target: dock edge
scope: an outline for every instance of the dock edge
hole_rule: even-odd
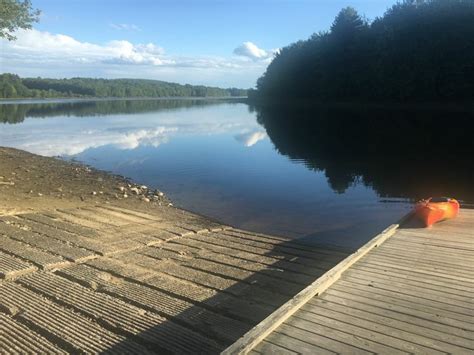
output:
[[[394,234],[402,224],[412,216],[412,212],[409,212],[396,223],[392,224],[356,251],[347,257],[308,286],[293,297],[261,322],[251,329],[235,342],[223,351],[220,355],[228,355],[247,354],[255,347],[266,337],[277,328],[306,303],[312,298],[321,294],[335,282],[339,279],[343,272],[373,249],[380,245]]]

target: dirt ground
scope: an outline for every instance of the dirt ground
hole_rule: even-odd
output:
[[[139,205],[141,209],[156,206],[167,206],[171,203],[162,192],[145,188],[124,178],[91,168],[77,163],[67,162],[54,158],[42,157],[19,150],[8,148],[0,147],[0,215],[11,214],[41,210],[93,205],[101,203],[130,207]]]

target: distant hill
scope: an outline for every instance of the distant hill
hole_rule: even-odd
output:
[[[214,87],[190,85],[183,85],[175,83],[154,80],[134,79],[104,79],[82,78],[60,79],[32,78],[21,78],[17,75],[5,73],[0,75],[0,98],[44,98],[67,97],[119,97],[123,98],[128,97],[234,97],[247,95],[247,90],[234,88],[228,88],[226,89]]]
[[[314,34],[308,39],[294,43],[280,50],[257,83],[257,90],[249,92],[249,98],[282,102],[301,99],[320,102],[379,101],[411,102],[430,101],[472,101],[474,97],[474,0],[407,0],[398,2],[386,11],[384,15],[370,22],[350,7],[340,10],[329,31]]]

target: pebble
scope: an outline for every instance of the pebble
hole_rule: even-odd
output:
[[[38,193],[39,198],[40,197],[44,195],[42,193]]]
[[[149,189],[148,188],[148,187],[144,185],[143,185],[139,187],[143,190]]]
[[[126,194],[127,193],[123,194],[123,198],[127,198],[129,196]]]
[[[122,192],[125,191],[125,187],[121,186],[120,187],[119,185],[118,190]]]
[[[134,187],[129,190],[132,192],[133,192],[137,195],[141,194],[140,193],[139,189],[135,187]]]
[[[92,195],[95,195],[93,196],[97,195],[97,192],[96,191],[92,191]]]
[[[144,198],[143,196],[142,201],[146,202],[150,202],[150,199],[145,197]]]

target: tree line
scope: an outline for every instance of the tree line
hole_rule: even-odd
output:
[[[399,102],[420,101],[468,101],[474,99],[474,0],[406,0],[397,3],[387,10],[384,15],[370,22],[350,7],[341,10],[328,31],[316,33],[306,40],[299,41],[281,49],[257,83],[257,90],[249,92],[249,98],[260,100],[307,99],[314,101],[395,101]]]
[[[243,89],[231,88],[226,89],[199,85],[184,85],[162,81],[155,80],[135,79],[104,79],[82,78],[58,79],[34,78],[20,78],[18,75],[6,73],[0,75],[0,98],[46,98],[69,97],[116,97],[120,98],[131,97],[232,97],[247,96],[247,91]]]

